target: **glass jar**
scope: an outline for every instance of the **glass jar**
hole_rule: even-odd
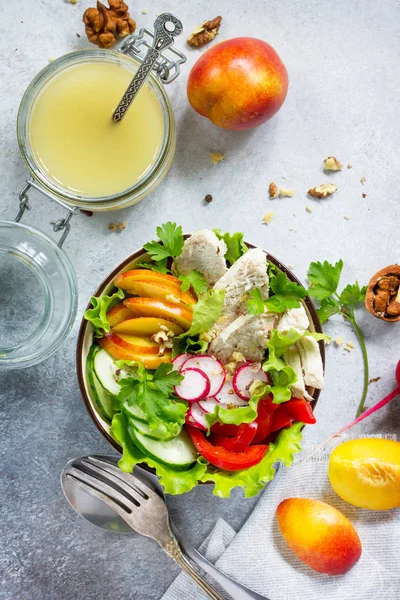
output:
[[[175,48],[165,45],[143,85],[154,100],[160,115],[160,142],[151,164],[135,181],[114,193],[88,195],[63,183],[48,170],[35,152],[31,134],[32,116],[40,98],[58,78],[78,67],[104,65],[129,72],[129,82],[138,70],[148,49],[153,47],[154,33],[143,28],[139,33],[125,38],[118,51],[93,49],[74,52],[61,57],[48,65],[32,80],[21,101],[17,121],[17,134],[20,151],[31,176],[19,194],[20,207],[15,221],[0,221],[0,276],[2,283],[0,294],[0,371],[31,366],[47,358],[58,348],[73,326],[77,311],[78,290],[74,268],[61,247],[69,232],[71,219],[79,210],[104,211],[124,208],[140,201],[160,183],[167,173],[174,155],[176,140],[176,129],[172,107],[163,86],[179,76],[180,66],[187,58]],[[28,194],[31,186],[56,203],[68,213],[51,224],[54,232],[62,232],[58,243],[42,232],[19,222],[25,211],[30,208]],[[156,19],[164,29],[164,40],[171,35],[166,26],[170,20],[182,27],[176,17],[167,13]],[[114,148],[113,156],[105,156],[104,160],[118,160],[118,148]],[[124,126],[118,123],[114,127]],[[137,152],[137,143],[133,150]]]

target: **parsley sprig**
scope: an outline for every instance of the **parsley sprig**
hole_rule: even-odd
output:
[[[182,227],[177,225],[176,223],[168,222],[156,228],[156,232],[162,244],[154,240],[144,245],[144,248],[153,260],[157,262],[166,260],[171,257],[173,260],[182,253],[184,242]]]
[[[296,308],[300,307],[300,299],[306,298],[307,290],[295,282],[290,281],[285,273],[278,272],[270,278],[270,288],[273,294],[268,299],[263,300],[261,292],[258,288],[254,289],[250,292],[250,298],[247,302],[247,310],[249,314],[254,315],[261,314],[267,312],[283,313],[286,308]]]
[[[120,381],[121,388],[117,398],[122,407],[128,407],[135,404],[141,408],[146,415],[150,428],[156,431],[165,438],[178,435],[184,422],[184,418],[187,408],[187,403],[177,398],[174,393],[174,386],[179,385],[183,378],[178,371],[174,370],[171,364],[163,363],[153,372],[146,369],[142,364],[137,362],[117,361],[117,366],[123,368],[128,365],[130,375]]]
[[[357,281],[353,284],[348,284],[340,294],[337,290],[343,266],[343,260],[340,260],[333,265],[326,261],[322,262],[312,262],[309,267],[308,278],[310,283],[310,287],[308,291],[309,295],[320,301],[320,306],[318,310],[319,317],[322,324],[335,314],[340,314],[351,323],[354,329],[361,347],[364,365],[364,379],[362,395],[357,411],[356,416],[360,416],[364,409],[365,400],[367,395],[369,378],[369,368],[367,351],[364,336],[356,320],[355,311],[355,307],[360,303],[364,302],[367,286],[361,287]]]

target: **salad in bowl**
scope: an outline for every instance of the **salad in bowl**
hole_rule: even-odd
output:
[[[290,465],[300,448],[303,425],[316,423],[312,406],[324,384],[324,336],[315,310],[305,289],[288,269],[261,249],[244,242],[242,233],[229,234],[205,229],[184,236],[181,227],[169,222],[157,228],[158,241],[151,241],[116,269],[100,287],[85,314],[79,337],[77,359],[80,386],[91,415],[102,432],[121,453],[120,468],[129,473],[137,462],[155,471],[167,494],[186,493],[199,483],[214,482],[214,494],[228,498],[233,487],[242,487],[246,497],[254,496],[274,477],[276,462]]]

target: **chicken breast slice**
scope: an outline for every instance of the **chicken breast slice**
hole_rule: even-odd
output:
[[[303,334],[308,329],[309,325],[309,320],[303,305],[299,306],[301,307],[296,308],[286,309],[280,319],[277,326],[277,330],[282,333],[288,332],[291,328],[295,329],[298,333]]]
[[[293,397],[305,399],[312,400],[312,398],[306,389],[304,379],[302,367],[299,350],[294,345],[285,351],[283,355],[283,359],[287,365],[293,369],[297,375],[297,379],[296,383],[291,386],[291,390]]]
[[[276,321],[276,315],[272,313],[266,313],[261,315],[242,315],[237,318],[221,332],[217,336],[210,344],[208,352],[226,364],[234,352],[240,352],[248,360],[254,362],[262,361],[267,346],[270,330],[274,328]]]
[[[205,278],[209,284],[214,285],[227,271],[226,261],[224,257],[227,251],[227,247],[224,241],[218,239],[214,232],[207,229],[203,229],[194,233],[185,241],[182,253],[176,260],[176,265],[180,274],[184,275],[193,270],[199,271]]]
[[[304,384],[319,389],[324,389],[324,381],[323,366],[318,343],[312,336],[307,335],[297,342],[296,346],[299,352],[302,368],[304,375]]]
[[[213,288],[216,290],[225,289],[225,295],[224,306],[222,311],[223,323],[223,327],[229,326],[239,314],[247,312],[246,307],[246,302],[248,298],[248,294],[252,289],[259,288],[264,299],[268,298],[269,280],[267,272],[267,256],[261,248],[256,248],[248,251],[232,265],[229,269],[218,281]]]

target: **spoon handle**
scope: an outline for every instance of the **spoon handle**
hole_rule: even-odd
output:
[[[159,542],[164,551],[180,566],[183,571],[187,573],[202,591],[212,600],[225,600],[203,577],[193,566],[191,563],[182,552],[180,547],[175,537],[171,534],[168,543],[162,543]]]
[[[182,549],[186,556],[187,556],[215,581],[219,584],[220,588],[226,592],[235,600],[267,600],[269,599],[253,591],[226,575],[211,563],[203,556],[181,535],[179,531],[173,523],[171,524],[174,534],[177,538]]]
[[[183,28],[181,22],[175,16],[170,13],[164,13],[156,19],[154,26],[154,36],[153,45],[148,51],[134,77],[126,90],[115,111],[112,118],[114,122],[118,122],[122,120],[134,99],[150,73],[161,54],[161,51],[172,45],[174,41],[174,37],[180,34]],[[171,27],[168,30],[167,26]]]

